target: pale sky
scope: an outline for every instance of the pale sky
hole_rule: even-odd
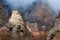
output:
[[[57,11],[60,10],[60,0],[48,0],[48,2],[53,8],[54,9]]]
[[[29,5],[33,3],[34,0],[6,0],[7,2],[8,3],[15,7],[21,6],[25,6],[29,4]]]
[[[31,5],[34,1],[35,0],[6,0],[7,2],[8,3],[12,5],[10,6],[18,7],[22,6],[23,7],[27,7],[27,5]],[[49,1],[48,2],[53,9],[57,11],[60,10],[60,0],[47,0],[45,1]],[[46,0],[42,0],[44,1]]]

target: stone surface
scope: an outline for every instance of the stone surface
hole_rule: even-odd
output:
[[[59,35],[59,33],[57,34],[57,32],[60,32],[60,19],[58,18],[56,19],[56,21],[55,21],[55,26],[48,32],[47,40],[52,40],[53,39],[53,40],[58,40],[58,39],[60,40],[58,37],[60,37],[58,36]],[[55,36],[58,38],[58,39],[55,38]],[[54,38],[53,38],[54,37]]]

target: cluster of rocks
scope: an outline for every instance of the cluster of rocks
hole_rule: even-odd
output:
[[[3,19],[0,20],[0,26],[2,24],[1,28],[0,29],[0,39],[3,40],[20,40],[21,37],[21,40],[22,40],[24,36],[23,32],[24,34],[24,29],[25,25],[21,16],[17,10],[13,10],[15,11],[12,11],[12,15],[9,20],[8,22],[3,21]]]
[[[60,13],[59,11],[59,15],[56,19],[54,27],[49,31],[47,36],[47,40],[60,40]]]

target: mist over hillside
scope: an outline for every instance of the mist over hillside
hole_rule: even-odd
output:
[[[55,14],[54,15],[56,15],[56,12],[58,15],[59,7],[60,7],[59,5],[60,3],[58,2],[58,0],[57,1],[54,1],[54,0],[2,0],[2,1],[4,1],[4,2],[6,5],[9,6],[10,9],[12,10],[16,8],[20,9],[23,12],[23,14],[25,14],[25,12],[30,11],[38,4],[40,4],[41,6],[44,7],[45,4],[48,4],[54,12]],[[53,3],[53,2],[55,2]],[[55,5],[57,5],[55,6]],[[0,0],[1,1],[1,0]],[[53,6],[54,5],[54,6]],[[9,13],[8,14],[9,14]]]

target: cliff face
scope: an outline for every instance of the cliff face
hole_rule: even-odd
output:
[[[58,17],[55,22],[55,24],[53,28],[48,32],[47,36],[47,40],[60,40],[60,19]]]
[[[12,14],[10,18],[9,19],[9,24],[16,25],[18,25],[22,27],[20,28],[24,28],[24,23],[22,17],[19,12],[18,10],[14,10],[13,12],[12,10]]]

